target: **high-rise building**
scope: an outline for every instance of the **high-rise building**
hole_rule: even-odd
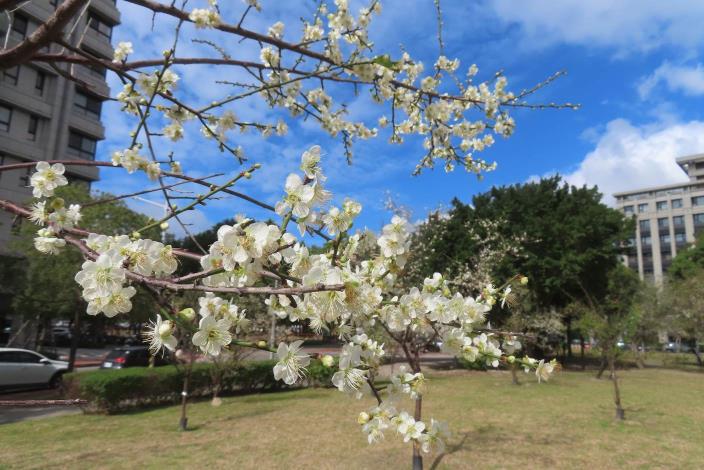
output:
[[[33,63],[0,71],[0,165],[31,161],[84,159],[94,160],[97,142],[104,138],[104,128],[100,122],[103,97],[109,96],[105,67],[59,64]],[[65,40],[74,46],[102,58],[113,59],[113,50],[111,44],[112,30],[121,20],[114,0],[92,0],[79,16],[73,19],[65,29]],[[27,37],[52,15],[62,0],[33,0],[24,3],[8,17],[4,14],[0,15],[0,47],[11,48]],[[32,347],[36,329],[19,325],[31,312],[23,312],[19,315],[11,315],[12,292],[0,283],[0,345],[9,339],[7,329],[12,317],[12,335],[18,344]],[[29,180],[33,168],[0,173],[0,198],[25,204],[32,195]],[[11,246],[13,217],[0,210],[0,255],[15,256]],[[66,175],[71,183],[90,185],[99,178],[97,167],[68,166]],[[40,52],[65,53],[60,46],[53,44]],[[14,268],[7,256],[4,262],[7,271]],[[7,277],[13,272],[4,272]]]
[[[30,161],[66,159],[95,159],[96,143],[104,137],[104,128],[101,123],[101,97],[109,96],[105,68],[57,64],[60,73],[47,63],[33,63],[0,71],[0,165]],[[73,45],[100,57],[112,59],[113,50],[111,44],[112,29],[121,21],[114,0],[92,0],[81,16],[70,22],[65,31],[67,40]],[[55,11],[62,0],[38,0],[25,3],[9,18],[0,14],[0,46],[12,47],[28,36]],[[31,198],[31,190],[28,186],[31,169],[0,173],[0,198],[22,203]],[[99,177],[98,169],[93,167],[67,167],[67,176],[71,182],[89,185]],[[0,210],[0,254],[10,252],[8,244],[11,237],[12,217]],[[60,46],[53,44],[41,52],[64,52]],[[77,81],[66,78],[70,73]]]
[[[693,242],[704,229],[704,153],[677,158],[677,163],[690,178],[686,183],[646,188],[614,194],[617,208],[626,215],[635,217],[636,221],[635,233],[630,241],[630,249],[624,260],[627,265],[638,273],[642,279],[661,282],[675,255]]]

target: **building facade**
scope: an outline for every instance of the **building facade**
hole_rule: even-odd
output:
[[[630,242],[629,252],[624,258],[624,263],[639,274],[642,279],[661,283],[674,256],[693,242],[704,229],[704,153],[677,158],[677,163],[689,177],[689,181],[685,183],[647,188],[614,194],[616,201],[616,207],[626,215],[634,217],[636,221],[635,233]]]
[[[75,65],[33,63],[0,71],[0,165],[47,160],[95,159],[96,145],[104,136],[104,128],[101,123],[102,97],[110,96],[104,68]],[[120,15],[113,0],[92,0],[79,17],[72,21],[65,30],[65,38],[70,44],[97,56],[111,60],[113,56],[111,41],[113,27],[120,23]],[[0,16],[0,47],[11,47],[19,43],[51,16],[62,0],[35,0],[25,3],[8,18],[4,13]],[[0,285],[0,345],[13,336],[17,344],[33,347],[32,339],[36,337],[35,328],[20,324],[32,314],[11,315],[12,293],[3,281]],[[0,173],[0,198],[24,204],[32,197],[29,181],[33,168]],[[15,263],[22,263],[11,246],[14,218],[0,210],[0,263],[4,263],[3,276],[12,276]],[[67,167],[66,175],[71,184],[84,184],[89,186],[100,177],[97,167]],[[60,46],[53,44],[40,52],[64,53]]]
[[[0,71],[0,165],[31,161],[63,159],[94,159],[97,142],[104,138],[104,128],[100,122],[102,102],[100,97],[109,96],[105,68],[58,64],[62,74],[48,64],[31,64]],[[114,0],[93,0],[81,16],[67,28],[70,43],[100,57],[112,59],[113,50],[111,44],[112,29],[121,21]],[[29,35],[55,11],[61,0],[38,0],[26,3],[14,14],[11,22],[3,14],[0,18],[0,43],[12,47]],[[31,198],[31,190],[28,186],[31,169],[0,173],[0,198],[22,203]],[[71,182],[89,185],[99,177],[98,169],[91,167],[67,167],[67,176]],[[0,253],[12,252],[8,246],[12,235],[12,217],[0,210]],[[62,52],[61,46],[51,45],[42,52]],[[61,74],[76,77],[84,85],[79,85]]]

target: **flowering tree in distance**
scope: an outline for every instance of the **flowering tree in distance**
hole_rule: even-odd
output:
[[[498,288],[488,284],[477,297],[452,292],[442,275],[429,273],[423,284],[406,290],[398,286],[409,253],[411,225],[396,215],[378,236],[351,230],[363,207],[348,198],[338,207],[330,204],[320,147],[313,144],[301,155],[300,171],[288,175],[279,202],[272,206],[232,188],[241,180],[256,177],[261,164],[250,160],[247,150],[234,144],[237,133],[286,134],[287,121],[255,122],[238,117],[238,107],[252,100],[263,100],[269,107],[316,123],[329,134],[342,140],[350,164],[355,140],[375,138],[379,129],[368,123],[351,121],[341,97],[365,88],[382,110],[374,125],[388,128],[391,144],[402,144],[408,136],[422,136],[423,152],[414,172],[440,164],[449,172],[459,166],[478,175],[495,167],[477,155],[494,142],[494,136],[510,137],[514,129],[511,108],[574,107],[527,103],[529,96],[556,78],[559,73],[517,95],[507,90],[507,78],[498,73],[490,81],[475,82],[478,69],[474,64],[461,72],[459,60],[440,55],[428,71],[406,51],[397,56],[376,51],[367,34],[370,23],[382,8],[377,0],[354,12],[344,0],[319,4],[313,15],[294,28],[277,21],[264,32],[246,28],[247,18],[262,9],[257,0],[247,0],[240,15],[229,20],[214,0],[185,10],[186,2],[161,3],[150,0],[127,0],[158,20],[174,20],[173,39],[158,58],[129,61],[138,44],[118,43],[113,61],[102,59],[80,47],[82,19],[88,0],[65,0],[50,19],[24,41],[0,52],[0,69],[23,63],[48,63],[64,76],[81,82],[73,73],[75,65],[105,67],[120,78],[125,85],[115,98],[136,123],[122,150],[114,153],[110,161],[63,160],[38,163],[30,181],[36,201],[30,209],[0,199],[0,208],[37,223],[36,249],[49,255],[72,246],[83,254],[85,261],[75,278],[88,305],[88,314],[114,316],[129,312],[135,284],[145,286],[160,303],[147,338],[153,352],[174,348],[180,338],[188,337],[206,355],[217,356],[232,346],[270,350],[264,342],[247,341],[247,313],[221,296],[230,294],[263,296],[270,309],[293,322],[307,322],[315,331],[332,331],[345,342],[333,383],[341,392],[357,397],[372,396],[377,405],[361,412],[358,421],[371,444],[392,430],[413,446],[413,468],[422,468],[422,453],[442,446],[448,430],[440,421],[422,419],[423,374],[418,356],[428,342],[440,337],[445,351],[496,367],[503,363],[518,364],[545,381],[553,370],[553,363],[514,357],[501,349],[500,334],[485,327],[485,315],[495,302],[505,300],[513,284],[525,280],[517,275]],[[80,206],[66,207],[53,191],[68,182],[63,173],[70,164],[111,167],[128,175],[144,172],[156,185],[137,194],[159,191],[170,209],[168,214],[128,236],[82,231]],[[242,216],[232,225],[220,226],[215,243],[198,253],[180,250],[142,236],[146,230],[176,222],[188,231],[180,216],[216,196],[234,196],[271,211],[279,222],[269,223]],[[159,141],[179,141],[195,121],[206,144],[232,156],[244,168],[222,183],[213,183],[211,176],[197,177],[182,173],[178,152],[161,153]],[[205,63],[246,72],[247,81],[230,83],[233,92],[200,108],[179,94],[179,67]],[[304,377],[309,359],[298,341],[275,348],[278,361],[273,371],[276,378],[293,385]],[[407,365],[384,386],[375,383],[386,346],[371,338],[380,329],[401,346]],[[200,57],[181,56],[179,39],[184,31],[207,34]],[[202,292],[197,305],[183,309],[175,308],[179,294],[188,291]],[[202,270],[176,276],[179,257],[199,260]],[[302,237],[321,237],[330,249],[321,254],[310,254]],[[258,49],[259,61],[234,58],[243,42]],[[187,184],[194,189],[189,202],[179,205],[173,186]],[[1,171],[31,166],[21,163],[0,167]],[[403,396],[413,400],[412,409],[403,409]],[[370,255],[362,256],[361,246],[374,246]],[[0,6],[17,5],[22,2],[3,0]]]

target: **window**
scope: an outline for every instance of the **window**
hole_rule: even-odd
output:
[[[634,208],[631,204],[630,206],[624,206],[623,209],[625,215],[633,215],[634,213]]]
[[[112,26],[110,25],[104,20],[95,14],[94,12],[89,13],[88,21],[89,27],[95,31],[102,36],[109,40],[111,39],[112,30]]]
[[[35,83],[35,92],[41,96],[43,95],[46,81],[46,75],[44,72],[37,70],[36,73],[37,73]]]
[[[660,201],[656,202],[656,210],[659,211],[663,211],[668,209],[668,202],[666,201]]]
[[[652,240],[650,236],[642,236],[641,239],[641,245],[644,246],[649,246],[652,244]]]
[[[692,206],[699,206],[704,205],[704,196],[697,196],[691,198]]]
[[[675,240],[676,244],[682,244],[686,243],[686,237],[684,233],[675,233]]]
[[[698,213],[700,214],[695,214],[693,215],[693,219],[694,225],[695,225],[699,226],[704,225],[704,213]]]
[[[659,218],[658,221],[658,228],[661,229],[668,230],[669,228],[669,222],[668,218]]]
[[[31,167],[27,168],[26,167],[25,175],[21,176],[19,179],[20,183],[20,187],[29,187],[30,183],[31,173],[32,175],[33,171]]]
[[[97,141],[95,139],[74,131],[70,131],[68,147],[74,151],[82,158],[91,160],[94,159]]]
[[[665,248],[669,251],[671,240],[671,238],[669,234],[665,235],[660,235],[659,239],[660,241],[661,248]]]
[[[671,201],[671,205],[672,209],[682,208],[683,206],[683,204],[682,199],[674,199]]]
[[[648,203],[638,204],[638,212],[640,213],[647,212],[648,210]]]
[[[74,108],[82,114],[93,116],[98,119],[100,118],[102,101],[77,89],[74,96]]]
[[[33,141],[36,141],[39,125],[39,120],[38,116],[30,115],[28,129],[29,139]]]
[[[10,125],[12,117],[12,109],[6,106],[0,105],[0,130],[5,131],[10,131]]]
[[[676,227],[683,227],[684,225],[684,216],[673,216],[672,220],[673,222],[673,226]]]
[[[16,66],[3,71],[3,80],[6,82],[16,86],[18,82],[20,65]]]
[[[28,18],[20,13],[15,13],[11,29],[12,31],[17,33],[23,38],[26,36],[28,27]]]
[[[101,78],[105,78],[107,69],[103,66],[98,64],[86,64],[85,66],[91,74]],[[99,56],[99,54],[92,51],[88,49],[84,48],[83,50],[87,53],[93,56]]]
[[[649,232],[650,230],[650,221],[648,220],[643,220],[639,221],[639,224],[641,232]]]

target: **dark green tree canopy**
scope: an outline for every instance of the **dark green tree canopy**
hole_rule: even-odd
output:
[[[574,301],[583,300],[585,290],[598,299],[606,295],[608,284],[608,273],[620,262],[618,255],[623,252],[623,243],[633,232],[633,222],[626,219],[620,212],[603,205],[598,188],[577,187],[568,185],[557,175],[540,181],[495,188],[474,197],[471,206],[454,199],[447,218],[438,218],[432,222],[431,235],[425,237],[414,249],[421,251],[424,272],[445,272],[476,256],[481,242],[493,236],[482,231],[499,231],[497,240],[515,240],[520,246],[516,254],[502,257],[495,267],[493,275],[499,281],[519,273],[528,276],[530,290],[536,307],[562,307]],[[467,237],[469,228],[479,236]],[[501,221],[494,225],[489,221]]]
[[[704,268],[704,234],[700,234],[695,244],[685,250],[679,251],[673,260],[671,265],[668,270],[669,276],[675,280],[682,280],[691,277],[695,275]]]

